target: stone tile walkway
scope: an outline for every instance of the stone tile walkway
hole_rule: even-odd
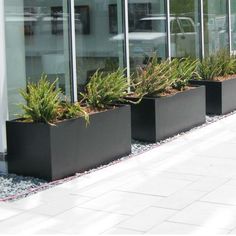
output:
[[[236,114],[182,136],[175,140],[140,155],[73,180],[53,188],[11,203],[0,203],[0,233],[7,233],[56,234],[60,233],[87,234],[162,234],[236,234]]]

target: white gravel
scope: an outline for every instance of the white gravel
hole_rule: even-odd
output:
[[[124,157],[109,164],[83,173],[77,174],[74,176],[57,181],[52,182],[50,183],[43,180],[31,177],[24,177],[16,175],[10,174],[2,175],[0,173],[0,201],[10,201],[25,197],[29,195],[43,190],[65,182],[70,180],[74,178],[77,178],[83,175],[90,173],[99,169],[105,168],[108,166],[113,165],[126,159],[135,157],[137,155],[153,148],[159,146],[164,143],[172,141],[180,136],[193,131],[194,130],[199,129],[219,120],[231,115],[236,114],[236,111],[222,116],[206,116],[206,123],[198,127],[193,128],[189,131],[179,134],[175,136],[156,143],[149,143],[141,142],[133,140],[132,143],[132,153],[128,156]]]

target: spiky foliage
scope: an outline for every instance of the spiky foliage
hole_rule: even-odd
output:
[[[189,57],[188,58],[178,59],[173,59],[172,64],[172,70],[175,71],[176,74],[172,85],[173,88],[178,90],[181,91],[185,89],[189,82],[189,80],[193,79],[193,77],[199,77],[197,70],[199,64],[199,60],[194,60]]]
[[[22,116],[25,120],[31,121],[36,123],[40,122],[45,123],[52,123],[56,120],[58,107],[60,103],[60,96],[61,92],[60,89],[56,89],[56,84],[57,80],[51,83],[47,80],[47,76],[43,73],[40,80],[36,83],[28,83],[26,90],[20,90],[20,94],[24,99],[26,103],[20,105],[24,112]]]
[[[214,80],[215,77],[219,76],[220,72],[221,72],[221,68],[220,68],[217,60],[215,56],[211,56],[204,58],[201,62],[198,67],[198,73],[201,79],[206,80]]]
[[[84,100],[88,106],[94,109],[102,109],[107,108],[113,104],[124,100],[126,99],[123,98],[127,96],[128,84],[127,79],[124,75],[124,70],[120,69],[119,69],[114,72],[110,73],[104,73],[97,70],[90,80],[86,87],[86,92],[81,94]]]
[[[81,107],[79,103],[72,104],[66,101],[62,101],[63,95],[61,94],[61,90],[56,88],[57,79],[51,84],[47,79],[47,75],[43,74],[40,79],[37,83],[28,83],[26,90],[20,90],[20,94],[24,99],[26,103],[18,105],[23,109],[23,115],[18,115],[23,119],[28,122],[43,123],[53,124],[59,120],[61,120],[79,117],[84,117],[87,123],[89,122],[89,118],[87,112]]]
[[[172,69],[175,65],[176,64],[167,60],[160,63],[158,63],[157,58],[153,57],[144,68],[140,68],[138,75],[133,80],[133,90],[135,94],[139,97],[144,96],[157,96],[171,88],[175,79],[177,75],[176,71]]]
[[[210,56],[209,56],[202,60],[198,67],[198,73],[201,79],[206,80],[214,80],[216,77],[223,76],[223,77],[229,75],[236,73],[236,61],[235,57],[231,56],[229,52],[227,50],[223,49],[214,54]]]
[[[75,118],[80,117],[84,117],[87,125],[89,122],[89,116],[87,112],[85,110],[80,104],[79,102],[73,103],[65,102],[61,102],[60,106],[58,108],[58,119],[62,120],[67,119]]]
[[[236,60],[234,56],[231,56],[229,51],[225,49],[223,49],[216,53],[216,57],[218,61],[219,67],[221,68],[221,72],[220,72],[219,76],[225,76],[233,74],[236,72]]]

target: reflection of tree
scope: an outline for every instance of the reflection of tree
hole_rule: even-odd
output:
[[[192,12],[194,11],[196,7],[195,6],[195,0],[171,0],[170,3],[170,8],[171,14],[181,14],[185,13]]]

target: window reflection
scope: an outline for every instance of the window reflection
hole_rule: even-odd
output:
[[[70,98],[70,91],[71,93],[70,82],[69,59],[68,12],[66,0],[43,0],[39,1],[25,0],[8,0],[3,3],[5,3],[5,18],[6,40],[6,48],[7,68],[9,109],[10,117],[13,117],[18,111],[16,104],[20,102],[19,91],[20,88],[25,88],[28,81],[35,82],[40,78],[42,73],[46,73],[49,80],[53,81],[58,78],[57,86]]]
[[[77,66],[78,88],[79,91],[83,90],[85,85],[89,82],[91,75],[98,69],[104,72],[111,72],[115,70],[119,67],[124,68],[124,55],[123,10],[123,0],[109,0],[105,1],[95,0],[75,0],[75,11],[76,19],[75,26],[78,30],[80,24],[83,29],[80,31],[76,30],[76,50]]]
[[[205,47],[205,55],[209,55],[216,52],[221,49],[224,48],[228,47],[229,42],[228,37],[228,29],[227,24],[228,26],[227,15],[227,1],[223,0],[204,0],[204,25]]]
[[[236,4],[232,4],[231,2],[231,24],[232,40],[232,49],[234,52],[235,54],[236,52]]]
[[[165,0],[158,0],[150,2],[142,1],[138,3],[134,0],[129,0],[128,10],[129,18],[129,36],[130,58],[131,72],[136,72],[137,68],[146,64],[149,58],[155,56],[161,59],[167,57],[167,39],[166,28],[167,24],[165,12],[166,12]]]
[[[198,11],[199,7],[198,4],[199,0],[170,0],[170,11],[171,15],[170,19],[171,43],[171,56],[180,58],[189,56],[194,58],[199,57],[200,49],[200,15]]]

